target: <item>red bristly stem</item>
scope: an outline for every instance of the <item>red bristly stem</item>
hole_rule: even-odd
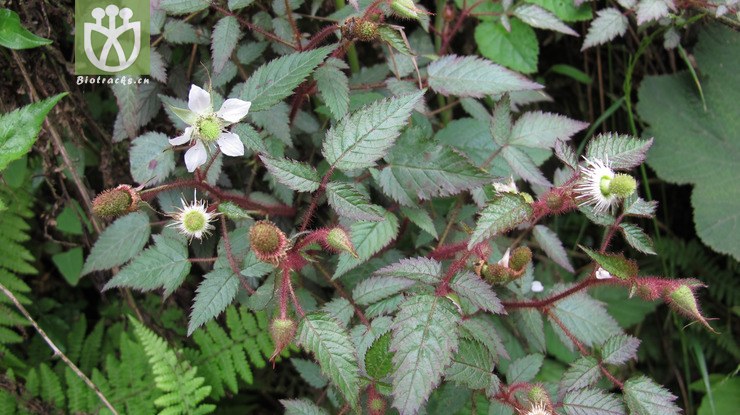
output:
[[[150,200],[160,192],[173,189],[186,187],[195,188],[199,190],[207,192],[220,201],[229,201],[234,203],[247,210],[251,210],[260,211],[273,216],[285,216],[289,217],[295,215],[296,209],[290,206],[280,205],[268,206],[251,200],[244,196],[229,193],[207,183],[193,179],[188,180],[180,180],[156,187],[144,190],[140,192],[142,200],[146,201]]]
[[[320,184],[319,188],[315,191],[308,209],[305,214],[303,220],[300,230],[301,233],[306,230],[310,222],[317,207],[319,199],[325,190],[326,186],[332,175],[334,170],[333,165],[327,172],[324,176]]]
[[[329,36],[335,32],[339,27],[337,24],[332,24],[325,27],[315,34],[309,41],[306,45],[305,50],[310,50],[315,48]]]
[[[334,288],[341,297],[345,299],[351,304],[354,309],[355,313],[362,323],[368,327],[370,327],[370,322],[358,305],[355,302],[351,295],[348,294],[343,288],[339,282],[331,278],[331,276],[326,270],[320,263],[316,263],[315,265],[318,269],[327,282]]]
[[[438,55],[444,55],[451,41],[454,36],[460,29],[465,20],[472,12],[476,8],[481,4],[482,4],[484,0],[479,0],[471,6],[461,11],[453,28],[449,32],[444,34]]]
[[[224,246],[229,264],[232,271],[236,274],[239,279],[241,285],[250,295],[255,293],[255,291],[252,287],[248,285],[244,278],[234,257],[227,228],[225,215],[224,217],[223,214],[220,218],[222,233],[222,238],[224,242]]]
[[[290,287],[291,283],[290,276],[290,269],[286,267],[281,267],[281,272],[282,270],[281,277],[279,295],[279,302],[280,318],[286,319],[288,314],[287,311],[287,306],[290,295]]]
[[[521,301],[502,301],[503,306],[507,309],[526,308],[535,308],[542,309],[562,299],[594,285],[607,284],[615,284],[620,282],[610,279],[601,280],[594,278],[591,276],[570,288],[553,296],[539,300]]]
[[[599,251],[601,253],[605,253],[605,252],[616,232],[620,227],[619,225],[624,218],[624,213],[616,218],[614,224],[611,225],[603,241]]]
[[[241,25],[250,30],[259,33],[268,38],[274,41],[282,44],[291,48],[295,50],[299,50],[299,46],[294,45],[286,41],[272,33],[266,31],[258,26],[254,25],[237,14],[230,11],[222,7],[215,2],[210,4],[211,7],[225,15],[235,17],[240,24]]]

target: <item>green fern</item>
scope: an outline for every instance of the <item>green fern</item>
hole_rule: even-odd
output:
[[[27,305],[31,303],[30,299],[25,295],[31,291],[29,286],[21,279],[19,275],[32,275],[38,273],[32,264],[34,257],[22,244],[30,239],[29,231],[30,227],[27,220],[34,216],[31,207],[33,200],[32,195],[22,188],[16,189],[11,189],[6,185],[0,185],[0,200],[12,200],[0,214],[0,282],[12,292],[22,304]],[[0,353],[1,359],[0,363],[4,367],[22,368],[27,365],[11,352],[8,346],[22,342],[23,338],[11,328],[30,325],[23,316],[19,314],[6,296],[0,294]]]
[[[264,368],[275,347],[269,335],[267,313],[263,311],[253,313],[241,306],[230,306],[226,309],[225,316],[226,329],[213,320],[202,328],[194,332],[192,337],[199,349],[185,349],[185,355],[193,361],[195,365],[203,369],[203,374],[208,384],[212,386],[211,398],[218,399],[226,395],[227,390],[235,395],[238,391],[239,378],[247,384],[253,384],[253,375],[252,368]],[[281,357],[286,357],[290,354],[286,348]]]
[[[191,365],[187,360],[179,361],[176,353],[168,348],[166,341],[134,319],[130,318],[135,332],[149,359],[150,366],[155,378],[156,387],[165,393],[154,401],[155,405],[161,408],[160,415],[190,414],[194,415],[212,413],[215,409],[215,405],[200,403],[211,393],[211,386],[204,385],[204,377],[197,377],[197,367]]]

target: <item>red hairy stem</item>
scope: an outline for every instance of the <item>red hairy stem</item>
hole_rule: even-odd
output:
[[[336,280],[331,278],[331,276],[326,270],[320,263],[316,263],[315,265],[325,279],[336,291],[341,297],[345,299],[351,304],[354,309],[355,313],[362,323],[368,327],[371,325],[369,319],[365,315],[361,309],[355,302],[351,295],[350,295],[345,291],[340,283]]]
[[[301,307],[293,288],[292,283],[290,279],[290,269],[285,269],[283,274],[287,275],[287,279],[285,280],[287,287],[289,293],[292,300],[294,306],[298,315],[305,318],[305,313]]]
[[[315,48],[325,40],[329,36],[335,32],[340,27],[336,24],[332,24],[325,27],[315,34],[309,41],[303,50],[310,50]]]
[[[602,280],[594,278],[592,272],[591,276],[572,287],[560,293],[541,300],[519,301],[502,301],[503,306],[508,309],[525,308],[535,308],[542,309],[562,299],[578,292],[592,286],[604,284],[621,284],[621,282],[614,279],[608,279]]]
[[[620,227],[619,225],[624,218],[624,213],[616,218],[614,224],[611,225],[605,237],[599,250],[600,253],[605,253],[605,252],[616,232]]]
[[[332,166],[323,177],[319,187],[314,193],[314,194],[308,209],[305,214],[303,220],[300,230],[301,233],[307,229],[310,222],[317,207],[319,199],[325,190],[326,186],[332,175],[335,168]]]
[[[226,220],[225,216],[221,216],[220,218],[222,233],[222,238],[224,242],[224,246],[229,264],[231,269],[238,277],[241,285],[250,295],[255,293],[255,290],[250,286],[247,283],[244,279],[239,268],[233,253],[230,241],[228,234],[228,230],[226,224]]]
[[[459,252],[463,250],[467,249],[467,241],[462,241],[460,242],[452,243],[435,248],[434,250],[427,255],[428,257],[436,260],[440,260],[453,257]]]
[[[291,283],[290,276],[290,269],[286,267],[282,269],[279,293],[279,310],[281,319],[286,319],[288,315],[287,309],[288,305],[288,301],[290,297],[290,288]]]
[[[457,19],[453,28],[442,36],[442,41],[440,49],[438,53],[440,56],[444,55],[452,39],[455,35],[461,28],[465,20],[472,12],[476,8],[481,4],[482,4],[484,0],[479,0],[468,8],[462,10]]]

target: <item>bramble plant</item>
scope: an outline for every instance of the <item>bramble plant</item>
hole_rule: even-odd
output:
[[[168,300],[189,280],[196,280],[186,331],[199,348],[174,349],[138,315],[129,317],[133,332],[117,329],[121,361],[113,359],[93,380],[109,398],[125,355],[146,355],[155,378],[134,381],[156,386],[148,410],[176,413],[217,413],[218,399],[237,392],[240,380],[252,384],[251,366],[278,365],[299,347],[315,360],[292,359],[299,373],[321,396],[289,396],[281,400],[288,414],[367,413],[446,413],[444,401],[459,391],[475,413],[545,415],[679,415],[676,397],[649,374],[634,371],[641,340],[625,331],[591,290],[608,286],[631,298],[664,302],[688,321],[715,332],[696,299],[704,284],[690,275],[658,275],[640,270],[635,254],[656,255],[654,243],[639,223],[654,218],[658,204],[642,189],[647,176],[636,176],[654,140],[617,132],[583,135],[579,149],[571,142],[590,125],[566,116],[526,108],[549,99],[542,78],[527,78],[537,70],[539,48],[535,28],[578,37],[568,23],[591,19],[581,50],[609,43],[626,34],[631,24],[663,34],[666,48],[680,48],[680,32],[698,19],[688,8],[720,17],[735,14],[734,3],[620,0],[606,8],[579,1],[558,6],[544,0],[438,2],[433,12],[412,0],[352,0],[331,13],[323,2],[230,0],[164,0],[152,2],[152,83],[111,85],[118,107],[112,140],[125,143],[133,182],[117,183],[90,201],[91,220],[106,224],[83,263],[81,275],[105,272],[104,291],[116,288],[131,302],[129,289],[160,292]],[[604,232],[600,240],[579,237],[577,249],[566,249],[557,223],[564,216],[581,215]],[[454,41],[470,22],[480,56]],[[556,377],[546,355],[574,355]],[[126,399],[115,396],[109,409]],[[224,318],[228,333],[217,322]]]

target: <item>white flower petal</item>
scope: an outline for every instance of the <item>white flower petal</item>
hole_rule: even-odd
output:
[[[510,247],[509,249],[508,247],[503,256],[498,262],[498,264],[504,267],[509,267],[510,255]]]
[[[543,291],[544,289],[544,287],[540,281],[536,281],[536,280],[532,282],[531,287],[531,291],[534,292],[538,293]]]
[[[175,145],[181,145],[186,143],[190,141],[192,135],[193,129],[192,127],[186,127],[182,135],[179,136],[171,139],[169,139],[169,143],[174,146]]]
[[[613,278],[612,277],[611,274],[607,271],[600,267],[599,267],[595,274],[595,277],[600,280]]]
[[[206,163],[208,154],[205,147],[201,141],[196,141],[198,142],[185,153],[185,161],[187,168],[188,172],[193,172],[197,168],[202,165]]]
[[[191,85],[189,96],[188,106],[190,110],[200,115],[208,112],[212,112],[211,99],[209,93],[196,85]]]
[[[240,156],[244,155],[244,146],[237,134],[229,132],[225,132],[220,135],[217,141],[218,146],[225,155],[230,156]]]
[[[231,98],[226,100],[216,114],[220,118],[232,124],[238,122],[246,116],[251,106],[251,102],[244,101],[239,99]]]

